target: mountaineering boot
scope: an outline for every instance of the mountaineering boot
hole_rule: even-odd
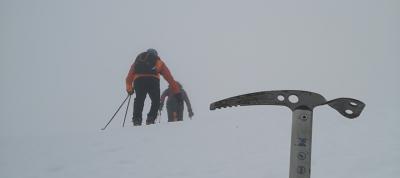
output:
[[[142,122],[142,118],[137,117],[133,117],[132,119],[134,127],[135,126],[141,126]]]
[[[156,119],[156,117],[148,117],[146,121],[146,125],[154,124]]]
[[[155,121],[146,121],[146,125],[150,125],[155,123]]]

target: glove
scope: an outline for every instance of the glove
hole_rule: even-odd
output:
[[[195,115],[194,114],[190,109],[189,114],[189,118],[191,118]]]
[[[129,95],[132,95],[134,92],[135,91],[131,88],[126,90]]]

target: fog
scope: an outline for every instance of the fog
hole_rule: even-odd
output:
[[[221,119],[229,123],[231,119],[246,119],[251,124],[256,124],[257,119],[268,119],[270,123],[284,122],[288,128],[274,128],[277,132],[282,129],[289,129],[291,113],[288,109],[269,106],[243,107],[209,112],[209,104],[220,99],[251,92],[286,89],[314,91],[321,94],[329,100],[341,97],[350,97],[366,102],[366,108],[359,118],[348,123],[353,127],[349,133],[368,128],[374,133],[365,133],[364,137],[385,138],[382,144],[378,141],[373,141],[375,149],[385,149],[385,143],[392,143],[399,149],[400,143],[395,137],[400,131],[393,125],[399,125],[400,73],[398,69],[400,53],[400,1],[387,0],[296,1],[292,0],[276,1],[257,0],[243,1],[213,1],[209,0],[195,1],[172,0],[168,1],[138,0],[133,1],[49,0],[0,0],[0,83],[0,142],[7,143],[18,138],[21,142],[37,137],[56,134],[67,135],[74,133],[97,132],[104,126],[125,97],[125,78],[136,55],[148,48],[155,48],[172,73],[176,80],[181,82],[189,95],[195,115],[193,119],[199,122],[206,123]],[[343,117],[327,106],[315,109],[315,133],[343,121]],[[109,130],[136,129],[132,127],[120,128],[121,114],[110,125]],[[162,91],[169,84],[161,80]],[[150,104],[147,100],[144,115],[148,110]],[[8,153],[0,153],[1,158]],[[132,115],[130,107],[129,122]]]

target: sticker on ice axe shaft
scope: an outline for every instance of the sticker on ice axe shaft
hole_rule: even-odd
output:
[[[307,138],[298,138],[298,144],[295,146],[306,147],[307,145]]]
[[[290,178],[295,178],[296,176],[301,174],[303,178],[309,178],[310,174],[311,158],[311,147],[312,139],[311,141],[312,117],[312,112],[315,107],[327,104],[331,107],[336,110],[342,115],[350,119],[358,117],[364,109],[365,105],[364,103],[358,100],[350,98],[339,98],[328,101],[321,95],[317,93],[307,91],[295,90],[277,90],[275,91],[267,91],[251,93],[228,98],[215,102],[210,104],[210,110],[214,110],[228,107],[239,106],[264,105],[274,105],[285,106],[289,108],[293,111],[292,124],[292,137],[290,169]],[[300,123],[296,121],[298,119]]]
[[[307,157],[307,153],[303,152],[299,152],[297,155],[297,159],[300,160],[305,160]]]
[[[303,166],[298,166],[297,169],[297,173],[301,175],[305,174],[306,172],[306,168]]]

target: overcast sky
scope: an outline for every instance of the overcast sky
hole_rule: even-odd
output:
[[[220,117],[265,117],[267,113],[275,113],[275,117],[288,117],[291,113],[285,109],[258,107],[236,111],[210,112],[208,108],[211,102],[228,97],[255,91],[286,89],[307,90],[320,93],[329,100],[341,97],[351,97],[364,101],[367,106],[362,116],[370,124],[388,121],[387,125],[399,125],[400,90],[399,70],[400,44],[400,0],[359,0],[313,1],[281,0],[277,1],[257,0],[239,1],[227,0],[223,1],[209,0],[194,1],[182,0],[159,1],[145,0],[141,1],[67,0],[0,0],[0,7],[0,97],[0,135],[7,139],[14,135],[65,133],[74,132],[76,128],[97,130],[105,124],[126,95],[124,81],[130,66],[137,54],[149,48],[155,48],[172,72],[173,76],[183,84],[191,99],[196,119],[211,120]],[[318,116],[341,118],[335,111],[325,108]],[[162,79],[162,90],[168,86]],[[119,123],[111,126],[118,129]]]

